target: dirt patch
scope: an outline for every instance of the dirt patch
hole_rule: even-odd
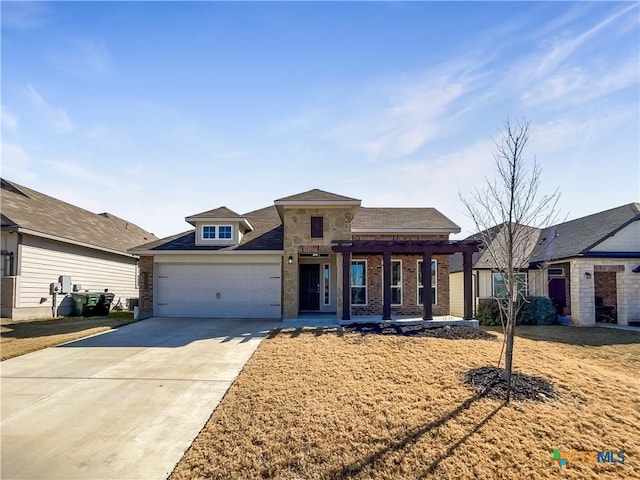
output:
[[[399,324],[367,323],[344,326],[345,332],[355,332],[363,334],[394,335],[425,337],[458,340],[462,339],[467,340],[496,340],[496,336],[485,331],[466,326],[433,326],[420,324],[406,325]]]
[[[486,366],[472,369],[464,373],[463,378],[464,382],[471,387],[484,396],[498,400],[504,400],[506,397],[506,390],[507,386],[503,368],[493,367]],[[514,371],[512,377],[511,399],[517,401],[550,401],[554,400],[556,396],[555,389],[551,383],[544,378],[538,376],[534,376]]]

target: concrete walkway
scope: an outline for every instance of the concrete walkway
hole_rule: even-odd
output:
[[[154,319],[121,327],[117,330],[64,345],[43,350],[5,361],[0,364],[2,378],[1,469],[1,479],[165,479],[199,432],[231,384],[270,329],[279,325],[278,321],[186,319]]]

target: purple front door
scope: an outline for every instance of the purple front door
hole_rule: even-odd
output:
[[[556,310],[559,315],[563,315],[563,311],[566,306],[566,278],[552,278],[549,282],[549,296],[552,300],[556,308]]]

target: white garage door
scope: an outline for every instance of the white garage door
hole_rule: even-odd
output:
[[[280,264],[211,264],[207,265],[181,264],[156,264],[155,315],[163,317],[209,317],[232,318],[281,318],[280,298],[281,294]]]

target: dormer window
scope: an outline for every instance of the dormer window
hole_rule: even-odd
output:
[[[231,240],[233,237],[233,233],[232,226],[228,225],[203,225],[202,228],[202,240]]]
[[[202,233],[203,239],[215,239],[216,237],[216,227],[214,226],[203,226],[203,230]]]
[[[219,226],[218,233],[219,237],[217,238],[222,239],[231,239],[232,237],[232,227],[230,226]]]

